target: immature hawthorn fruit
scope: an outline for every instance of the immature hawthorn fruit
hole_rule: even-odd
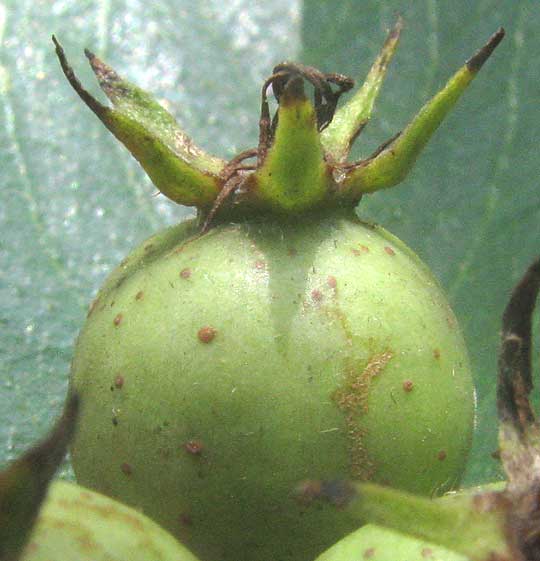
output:
[[[79,96],[141,164],[162,193],[178,203],[198,207],[198,218],[160,232],[129,255],[100,290],[77,342],[70,387],[86,399],[79,432],[71,450],[78,481],[144,510],[176,535],[205,560],[309,560],[353,528],[355,523],[325,507],[307,510],[290,496],[290,488],[306,477],[346,477],[383,482],[423,494],[442,493],[459,482],[470,445],[474,398],[467,354],[457,322],[435,278],[412,251],[381,227],[359,220],[353,210],[363,195],[401,182],[428,139],[504,35],[501,29],[468,61],[404,129],[364,161],[346,162],[351,144],[366,124],[402,27],[397,22],[361,89],[339,110],[337,99],[354,85],[350,78],[291,63],[279,64],[262,88],[259,145],[226,162],[208,155],[194,145],[169,114],[147,94],[127,82],[89,51],[89,61],[113,107],[103,106],[81,86],[56,39],[57,51],[64,73]],[[270,85],[278,104],[273,117],[267,94]],[[313,103],[304,92],[306,82],[314,88]]]
[[[540,423],[536,417],[530,397],[533,387],[532,376],[532,323],[533,313],[540,289],[540,258],[536,258],[512,292],[503,315],[497,391],[500,457],[507,476],[506,483],[498,482],[459,492],[437,500],[433,500],[373,484],[338,481],[306,481],[297,488],[298,496],[306,503],[321,497],[338,506],[342,515],[356,517],[358,521],[369,521],[401,533],[401,540],[395,532],[386,537],[394,542],[396,558],[425,540],[455,552],[439,553],[440,561],[457,561],[456,554],[463,555],[472,561],[540,561]],[[358,555],[360,547],[379,547],[381,555],[373,557],[374,561],[386,561],[387,540],[380,527],[369,525],[375,531],[356,532],[326,552],[318,561],[340,561],[346,558],[344,553]]]

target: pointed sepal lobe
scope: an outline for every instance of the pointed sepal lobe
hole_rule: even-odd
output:
[[[178,203],[202,208],[211,206],[219,191],[219,174],[225,163],[217,158],[210,156],[194,144],[169,113],[146,92],[124,80],[111,68],[88,50],[86,55],[102,89],[113,104],[113,108],[103,105],[84,89],[67,60],[63,48],[53,36],[57,55],[65,75],[74,90],[103,123],[128,149],[139,162],[155,185],[165,196]]]

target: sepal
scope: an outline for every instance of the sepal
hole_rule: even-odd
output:
[[[139,162],[160,192],[177,203],[190,206],[209,207],[215,199],[220,189],[219,175],[225,165],[224,161],[207,154],[195,144],[178,125],[173,117],[146,92],[124,80],[111,68],[89,51],[85,52],[102,89],[113,104],[113,108],[103,105],[84,89],[67,60],[63,48],[53,35],[56,52],[64,73],[74,90],[103,123],[128,149]]]
[[[369,121],[373,108],[386,74],[388,66],[393,56],[397,46],[403,24],[402,19],[400,17],[390,32],[378,56],[372,66],[362,86],[347,103],[337,110],[330,124],[321,134],[321,142],[327,154],[337,163],[345,162],[347,158],[352,145]]]
[[[263,102],[261,134],[262,141],[259,147],[260,166],[249,180],[258,199],[280,211],[290,212],[301,211],[315,206],[326,196],[330,182],[330,174],[325,161],[319,135],[319,128],[316,109],[304,92],[303,78],[298,74],[287,75],[287,80],[279,97],[279,104],[277,124],[275,131],[270,131],[264,135],[270,124],[266,119],[265,93],[263,89]],[[269,147],[264,146],[268,139],[274,140]]]
[[[461,67],[440,91],[425,105],[404,130],[378,148],[372,156],[365,160],[352,164],[345,164],[334,171],[336,177],[343,176],[339,188],[340,195],[346,199],[358,200],[363,194],[394,186],[405,178],[425,145],[436,130],[504,36],[504,31],[501,27],[476,54]]]

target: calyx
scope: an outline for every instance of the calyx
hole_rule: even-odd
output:
[[[172,116],[147,93],[125,80],[90,51],[85,51],[102,89],[112,103],[112,107],[101,104],[81,84],[67,60],[63,49],[53,35],[57,54],[66,77],[79,96],[140,163],[160,192],[179,204],[198,207],[206,229],[217,212],[271,212],[293,214],[340,205],[354,206],[364,194],[393,186],[403,180],[426,143],[504,36],[504,29],[500,29],[455,73],[441,90],[426,104],[403,130],[384,143],[368,158],[354,162],[347,161],[351,147],[369,120],[389,63],[395,51],[403,23],[399,18],[388,36],[364,83],[342,107],[337,108],[339,97],[353,88],[354,80],[339,74],[325,74],[313,68],[293,63],[280,63],[262,87],[258,146],[242,152],[228,162],[206,153],[191,140]],[[268,96],[270,85],[277,102],[277,109],[271,117]],[[313,88],[313,102],[305,93],[306,81]]]

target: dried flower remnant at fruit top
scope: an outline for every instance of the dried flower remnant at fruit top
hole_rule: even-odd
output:
[[[504,36],[504,29],[499,29],[477,53],[467,61],[402,131],[383,144],[368,158],[355,162],[346,162],[350,148],[367,123],[401,33],[402,23],[399,18],[362,86],[344,106],[337,108],[340,97],[353,88],[354,81],[340,74],[325,74],[314,68],[288,62],[277,65],[262,87],[258,146],[244,151],[228,162],[207,154],[193,143],[171,115],[147,93],[126,81],[90,51],[85,51],[101,87],[112,103],[112,108],[102,104],[85,89],[75,75],[60,44],[53,38],[62,68],[68,80],[79,96],[142,165],[160,192],[177,203],[198,207],[206,231],[218,212],[226,217],[256,212],[294,214],[345,204],[353,207],[366,193],[393,186],[403,180],[426,143]],[[267,96],[270,85],[278,104],[275,114],[271,117]],[[313,102],[305,93],[306,82],[313,88]]]

